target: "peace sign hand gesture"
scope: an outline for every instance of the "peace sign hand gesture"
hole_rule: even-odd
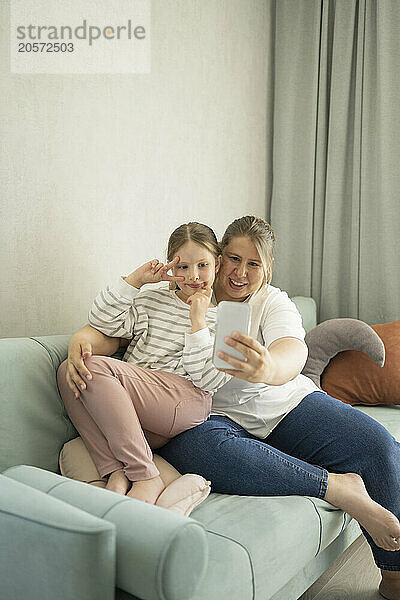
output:
[[[129,275],[122,278],[129,284],[139,289],[145,284],[156,283],[163,281],[171,281],[178,282],[186,279],[182,276],[178,276],[168,275],[168,271],[173,267],[177,265],[179,261],[179,257],[175,257],[171,262],[165,265],[156,259],[148,262],[138,268]]]

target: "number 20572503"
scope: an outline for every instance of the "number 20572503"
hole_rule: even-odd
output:
[[[74,44],[71,42],[65,42],[61,43],[57,42],[36,42],[32,43],[28,42],[22,42],[18,44],[18,52],[74,52]]]

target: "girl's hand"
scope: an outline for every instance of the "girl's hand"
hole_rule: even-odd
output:
[[[218,369],[237,378],[256,383],[263,383],[273,385],[273,381],[276,368],[271,354],[265,347],[252,337],[237,332],[233,332],[232,337],[226,337],[224,341],[228,345],[236,349],[244,355],[245,360],[239,360],[230,356],[223,352],[218,352],[218,357],[232,365],[232,369]]]
[[[168,275],[168,271],[173,267],[177,265],[179,261],[179,257],[177,255],[171,262],[165,265],[156,259],[153,260],[146,263],[134,271],[129,276],[122,278],[129,284],[139,289],[145,284],[154,283],[158,283],[162,281],[173,281],[175,282],[184,281],[185,277],[179,276]]]
[[[211,302],[212,290],[210,286],[208,286],[201,290],[197,291],[186,300],[186,303],[190,305],[190,317],[192,325],[191,333],[193,333],[207,327],[206,320],[206,314]]]

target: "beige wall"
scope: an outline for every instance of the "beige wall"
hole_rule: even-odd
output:
[[[233,218],[249,213],[265,216],[266,110],[266,9],[264,0],[152,0],[152,72],[148,75],[10,75],[9,60],[8,2],[1,2],[0,145],[1,250],[0,337],[70,333],[85,323],[89,304],[100,288],[118,274],[127,273],[146,260],[164,255],[169,233],[180,223],[195,219],[212,225],[219,236]]]

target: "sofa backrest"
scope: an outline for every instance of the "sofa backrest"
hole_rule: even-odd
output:
[[[57,368],[66,357],[70,336],[60,335],[32,338],[10,338],[0,339],[0,366],[2,385],[0,404],[0,472],[11,466],[22,464],[36,466],[58,473],[58,455],[64,443],[78,435],[67,415],[58,392],[56,377]]]
[[[12,466],[23,464],[35,466],[59,473],[58,459],[60,451],[65,443],[79,435],[69,419],[59,394],[56,379],[56,373],[59,366],[67,356],[68,344],[71,336],[67,335],[26,338],[10,338],[0,339],[0,373],[2,384],[0,400],[0,472]],[[307,332],[316,325],[316,316],[315,303],[312,298],[292,297],[303,318],[303,325]],[[115,357],[122,358],[121,353],[116,353]]]
[[[302,317],[302,322],[306,333],[316,327],[317,323],[317,316],[316,303],[312,297],[296,296],[291,298],[291,299],[295,304]]]

